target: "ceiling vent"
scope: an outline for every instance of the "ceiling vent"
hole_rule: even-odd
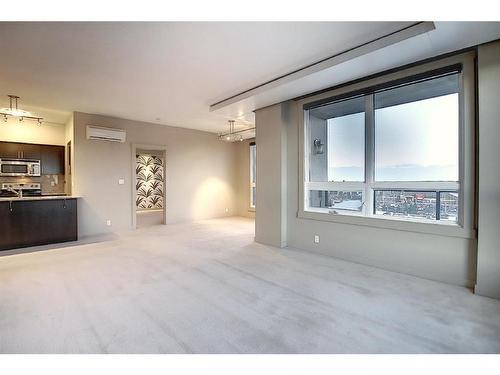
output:
[[[87,140],[98,140],[124,143],[126,139],[126,131],[119,129],[101,127],[88,125],[87,128]]]

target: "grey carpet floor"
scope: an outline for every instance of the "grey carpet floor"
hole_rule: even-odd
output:
[[[139,229],[114,240],[0,257],[0,352],[5,353],[457,353],[481,353],[500,352],[500,301],[474,295],[467,289],[399,274],[293,249],[279,249],[253,243],[253,221],[241,217]]]

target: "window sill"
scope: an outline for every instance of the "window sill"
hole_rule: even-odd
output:
[[[384,217],[373,217],[335,214],[331,214],[322,212],[304,211],[300,211],[296,214],[298,218],[312,220],[327,222],[331,222],[354,225],[373,227],[384,229],[404,231],[428,234],[450,237],[454,237],[470,239],[474,239],[476,236],[475,230],[471,229],[467,229],[456,224],[442,222],[430,223],[420,222],[408,219]]]

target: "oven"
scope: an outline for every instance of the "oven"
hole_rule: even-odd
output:
[[[40,160],[14,159],[4,159],[0,159],[0,176],[17,177],[15,176],[26,177],[35,177],[40,176],[41,169],[41,165]]]

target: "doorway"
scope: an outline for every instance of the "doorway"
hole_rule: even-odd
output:
[[[166,194],[165,187],[166,165],[166,152],[164,147],[149,145],[134,145],[132,150],[133,162],[133,198],[132,202],[133,206],[133,228],[142,228],[157,225],[166,224]]]

